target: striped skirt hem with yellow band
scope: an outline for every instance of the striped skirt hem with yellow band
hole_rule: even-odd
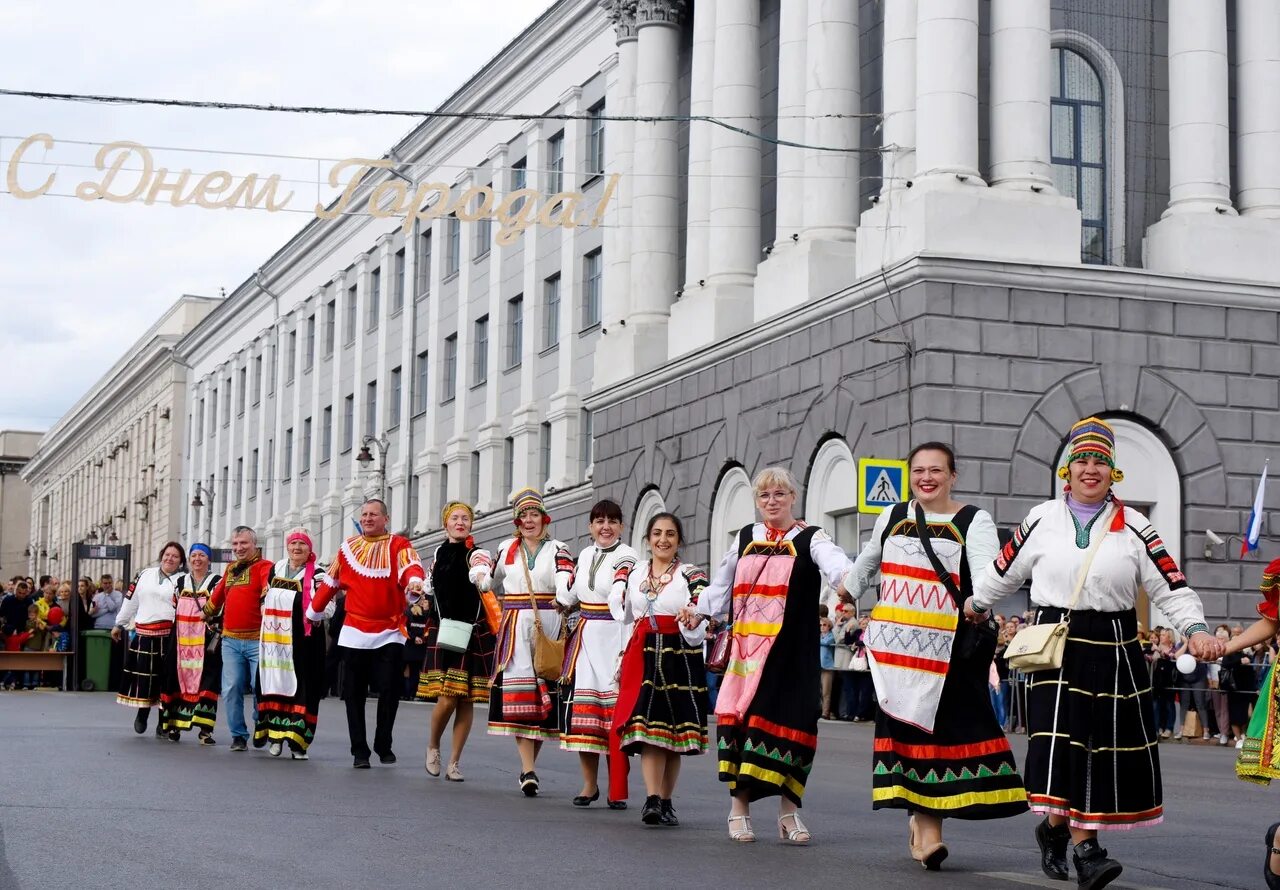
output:
[[[1072,827],[1084,830],[1118,830],[1159,823],[1163,817],[1160,761],[1150,682],[1145,660],[1137,641],[1137,615],[1132,609],[1118,612],[1073,611],[1061,670],[1035,672],[1028,679],[1028,750],[1025,777],[1032,811],[1066,817]],[[1061,608],[1039,607],[1036,623],[1056,623],[1063,615]]]
[[[1268,671],[1259,694],[1236,764],[1236,774],[1241,780],[1265,786],[1275,779],[1280,779],[1280,708],[1275,685],[1275,666]]]

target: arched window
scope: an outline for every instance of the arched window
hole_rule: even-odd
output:
[[[1100,264],[1108,263],[1107,161],[1106,125],[1107,118],[1102,80],[1093,66],[1082,54],[1070,48],[1057,46],[1053,48],[1054,88],[1051,99],[1051,153],[1054,184],[1062,194],[1075,199],[1082,215],[1082,262]]]
[[[733,543],[734,537],[742,527],[754,521],[755,516],[753,492],[750,479],[742,468],[734,466],[724,473],[717,487],[712,514],[709,563],[713,569]]]
[[[631,546],[639,553],[643,555],[647,553],[645,545],[645,534],[648,524],[652,517],[662,512],[666,512],[666,505],[659,491],[655,488],[649,488],[641,497],[636,509],[632,525]]]
[[[832,437],[821,445],[814,457],[807,484],[804,517],[808,522],[822,526],[841,547],[853,554],[859,548],[858,529],[857,465],[845,440]]]

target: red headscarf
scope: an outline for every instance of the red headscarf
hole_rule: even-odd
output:
[[[303,615],[310,607],[312,597],[316,558],[312,541],[310,537],[305,530],[299,528],[291,531],[286,538],[286,545],[298,541],[306,543],[310,552],[306,564],[302,588],[303,602]],[[304,634],[309,636],[311,632],[311,622],[304,622]]]

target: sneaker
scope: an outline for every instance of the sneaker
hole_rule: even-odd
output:
[[[380,763],[386,765],[395,764],[397,760],[396,756],[391,750],[378,755]]]
[[[1035,831],[1035,838],[1040,850],[1042,871],[1049,877],[1055,880],[1069,880],[1069,871],[1066,853],[1070,843],[1070,829],[1064,824],[1060,826],[1051,826],[1046,818],[1037,825]]]
[[[170,741],[176,743],[181,741],[181,731],[174,729],[176,730],[170,730],[167,734]]]
[[[297,761],[304,761],[309,760],[309,754],[305,751],[291,750],[291,759]]]
[[[201,733],[199,736],[199,744],[202,746],[215,746],[217,743],[210,733]]]
[[[370,769],[370,762],[368,757],[355,756],[353,762],[353,768],[358,769]]]
[[[537,797],[539,790],[539,781],[535,772],[530,771],[519,775],[519,785],[522,792],[526,797]]]
[[[1175,741],[1183,741],[1183,733],[1179,730],[1173,737]]]
[[[1220,746],[1225,746],[1229,744],[1229,738],[1224,734],[1219,734],[1218,738],[1218,742]]]
[[[1170,738],[1172,734],[1170,730],[1166,729],[1160,732],[1159,734],[1161,738],[1166,739]]]
[[[278,741],[275,741],[269,744],[268,753],[273,757],[279,757],[283,751],[283,747],[282,743]]]
[[[1206,730],[1207,731],[1204,731],[1202,736],[1202,740],[1208,740],[1211,738],[1211,734]]]
[[[247,740],[242,737],[234,737],[229,749],[233,752],[243,752],[247,751]]]
[[[1100,847],[1096,839],[1089,839],[1075,846],[1073,857],[1077,875],[1078,887],[1082,890],[1101,890],[1122,874],[1123,866],[1117,861],[1109,858],[1106,849]]]

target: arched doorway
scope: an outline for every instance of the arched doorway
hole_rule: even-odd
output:
[[[810,523],[819,525],[854,559],[859,549],[860,530],[858,509],[857,466],[847,442],[843,438],[833,437],[823,442],[815,455],[810,469],[804,503],[804,517]],[[834,607],[838,591],[830,589],[824,582],[820,601]]]
[[[1124,417],[1103,417],[1115,432],[1117,465],[1126,477],[1112,488],[1118,498],[1146,515],[1163,540],[1168,551],[1175,561],[1181,563],[1182,523],[1182,494],[1180,477],[1170,452],[1157,435],[1143,425]],[[1136,606],[1139,618],[1148,629],[1157,625],[1168,625],[1168,620],[1151,605],[1145,592],[1140,591]],[[1055,475],[1052,489],[1060,491],[1062,482]],[[1065,444],[1055,466],[1061,466],[1066,452]]]
[[[735,536],[742,527],[754,521],[755,515],[753,493],[750,480],[744,469],[734,465],[724,472],[717,487],[713,506],[709,544],[709,563],[712,569],[719,564],[721,558],[733,544]]]

